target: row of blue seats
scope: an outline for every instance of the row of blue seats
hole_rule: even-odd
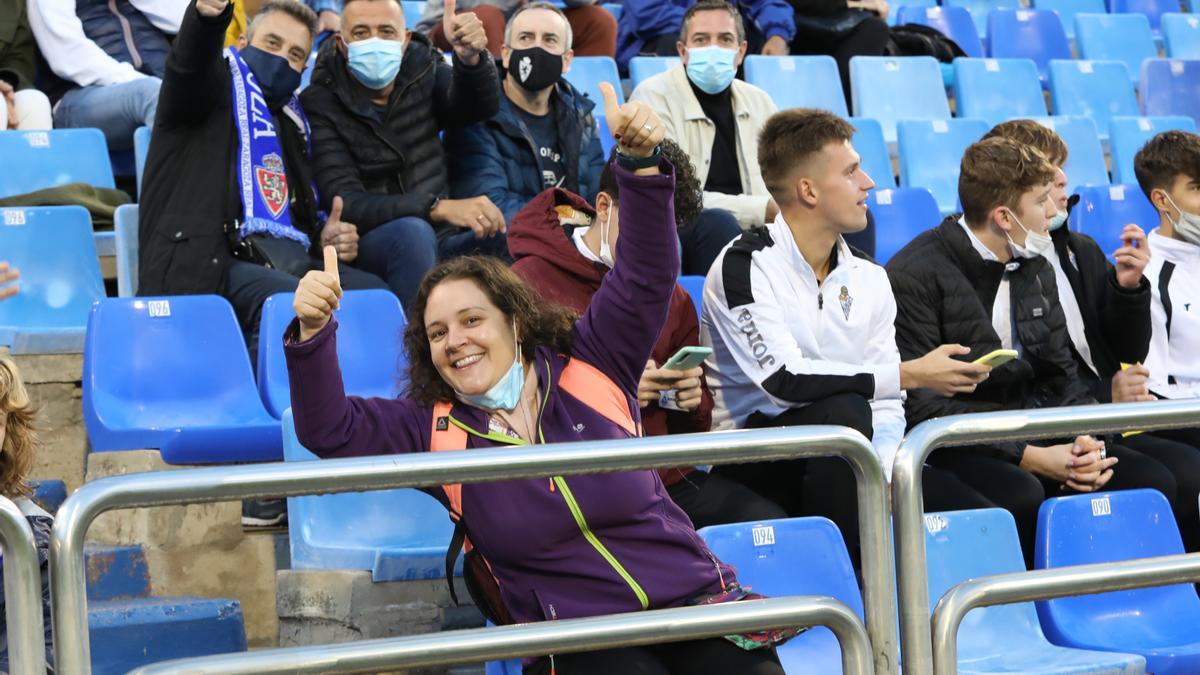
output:
[[[978,36],[986,36],[988,29],[988,17],[991,11],[999,9],[1021,9],[1027,6],[1040,10],[1057,11],[1068,30],[1074,15],[1081,13],[1143,14],[1148,18],[1157,34],[1162,16],[1168,13],[1179,13],[1182,4],[1176,0],[1033,0],[1027,3],[1020,0],[944,0],[940,3],[936,0],[896,0],[889,15],[889,24],[905,24],[903,13],[906,8],[925,9],[939,6],[957,13],[962,9],[974,25]],[[1200,4],[1194,0],[1185,0],[1188,11],[1195,14],[1200,10]]]

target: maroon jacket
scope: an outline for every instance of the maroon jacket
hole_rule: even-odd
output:
[[[579,196],[563,189],[548,189],[537,196],[519,212],[508,226],[507,238],[510,255],[514,258],[513,270],[545,299],[584,312],[609,269],[602,264],[588,260],[580,253],[560,222],[554,207],[565,203],[594,217],[595,209]],[[651,358],[661,366],[682,347],[699,345],[699,325],[692,300],[685,290],[676,283],[671,299],[666,322],[651,353]],[[710,431],[713,400],[702,376],[702,401],[697,409],[689,413],[662,409],[655,403],[642,409],[643,427],[647,436]],[[664,483],[669,485],[679,481],[691,468],[659,470]]]

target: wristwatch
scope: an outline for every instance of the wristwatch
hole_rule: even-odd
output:
[[[619,148],[616,151],[616,160],[619,166],[631,171],[654,167],[659,164],[662,152],[661,145],[657,145],[652,154],[643,158],[631,156],[621,152]]]

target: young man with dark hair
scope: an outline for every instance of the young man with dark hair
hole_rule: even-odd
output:
[[[615,264],[620,234],[619,189],[611,163],[604,167],[593,206],[578,195],[559,188],[544,191],[519,212],[509,227],[508,245],[514,259],[513,270],[547,301],[559,303],[584,313],[605,276]],[[710,431],[713,402],[700,367],[683,371],[663,368],[664,364],[683,347],[699,345],[699,325],[692,299],[682,287],[676,284],[666,321],[637,387],[644,433],[649,436]],[[782,509],[743,486],[719,475],[679,466],[658,471],[672,499],[684,510],[697,528],[719,524],[787,517]],[[675,168],[674,212],[677,224],[689,223],[701,209],[701,188],[687,156],[673,141],[663,140],[661,153]]]
[[[714,429],[824,424],[850,426],[871,439],[888,474],[904,431],[903,390],[929,387],[935,396],[972,391],[987,375],[989,368],[949,358],[967,350],[956,345],[932,346],[925,355],[902,364],[894,336],[895,303],[885,270],[846,243],[843,235],[864,229],[867,221],[866,199],[873,186],[850,142],[855,130],[848,122],[826,111],[790,108],[769,118],[760,137],[757,157],[768,189],[781,210],[772,223],[747,231],[723,250],[708,276],[704,288],[701,340],[714,349],[705,366],[714,397]],[[789,515],[816,513],[830,516],[841,526],[851,547],[855,547],[857,518],[852,476],[845,461],[832,458],[715,467],[714,471],[734,478],[781,505]],[[981,503],[961,494],[931,488],[926,502],[959,509]]]
[[[1051,195],[1058,212],[1048,221],[1048,231],[1031,236],[1035,248],[1052,266],[1072,350],[1080,378],[1091,387],[1091,396],[1101,402],[1130,402],[1154,400],[1147,387],[1149,372],[1144,364],[1151,336],[1151,285],[1142,274],[1152,256],[1143,231],[1135,223],[1124,226],[1122,246],[1112,254],[1113,265],[1092,237],[1069,230],[1069,212],[1080,199],[1066,196],[1067,177],[1063,169],[1068,157],[1068,148],[1056,132],[1033,120],[1011,120],[995,126],[984,138],[1005,137],[1039,149],[1056,169]],[[1200,492],[1200,437],[1191,429],[1131,435],[1122,439],[1121,444],[1150,456],[1165,465],[1177,480],[1179,509],[1175,513],[1188,550],[1196,550],[1200,543],[1200,522],[1197,518],[1197,496]]]
[[[958,191],[965,213],[948,217],[939,226],[918,236],[887,263],[887,269],[897,301],[896,338],[902,355],[918,355],[940,341],[950,340],[970,347],[965,359],[976,359],[998,349],[1017,350],[1018,357],[997,367],[977,390],[945,398],[918,391],[911,392],[905,406],[909,427],[934,417],[964,413],[1087,404],[1096,402],[1088,386],[1079,376],[1051,264],[1038,251],[1049,221],[1058,210],[1051,196],[1056,169],[1038,149],[1008,138],[994,137],[975,143],[963,154]],[[930,455],[929,464],[944,469],[1014,515],[1028,561],[1032,558],[1038,508],[1048,493],[1141,487],[1157,488],[1174,502],[1177,490],[1172,474],[1161,464],[1134,451],[1084,435],[1049,443],[1008,442],[939,450]]]

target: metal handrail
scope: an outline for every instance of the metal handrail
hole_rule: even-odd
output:
[[[11,500],[0,496],[0,547],[3,551],[3,571],[6,608],[5,617],[9,647],[9,666],[13,675],[45,675],[46,669],[41,574],[34,535],[23,513]]]
[[[1025,441],[1082,434],[1107,434],[1137,429],[1147,431],[1195,426],[1200,419],[1200,399],[1082,406],[970,414],[933,419],[918,425],[907,434],[894,460],[891,485],[895,535],[900,629],[905,672],[923,675],[932,672],[932,664],[926,553],[923,517],[924,505],[921,484],[922,468],[930,453],[942,447],[997,441]]]
[[[849,462],[856,476],[859,512],[860,545],[863,559],[864,602],[875,673],[894,675],[897,671],[897,654],[891,534],[884,471],[869,441],[858,432],[844,427],[804,426],[491,449],[486,453],[471,450],[304,462],[228,466],[143,473],[105,478],[85,484],[60,507],[53,532],[50,557],[56,661],[62,672],[83,675],[91,672],[83,549],[85,531],[100,514],[112,509],[273,497],[535,478],[550,475],[578,475],[696,464],[737,463],[839,455]]]
[[[933,615],[933,641],[934,675],[952,675],[957,672],[957,632],[962,620],[971,609],[990,606],[1192,582],[1200,582],[1200,554],[1186,554],[1108,563],[1080,565],[994,575],[965,581],[953,587],[941,597]]]
[[[873,672],[868,639],[864,627],[852,609],[829,597],[798,596],[703,606],[656,610],[578,619],[561,620],[329,645],[272,649],[168,661],[139,668],[130,675],[180,675],[199,672],[207,675],[372,673],[391,670],[461,664],[548,654],[559,654],[707,638],[791,626],[825,625],[835,633],[841,646],[843,670],[847,675],[868,675]]]

